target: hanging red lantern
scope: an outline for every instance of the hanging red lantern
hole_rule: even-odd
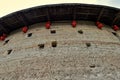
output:
[[[0,40],[4,41],[5,39],[5,37],[4,36],[0,36]]]
[[[46,22],[51,25],[51,22],[50,21]]]
[[[50,21],[48,21],[45,26],[47,30],[48,29],[49,29],[51,25]]]
[[[100,23],[98,20],[96,23],[96,25],[97,27]]]
[[[3,34],[3,35],[6,39],[7,35],[4,33]]]
[[[76,27],[77,22],[74,20],[72,22],[72,27]]]
[[[96,26],[100,29],[102,29],[103,25],[104,24],[100,23]]]
[[[114,31],[120,30],[118,29],[120,28],[116,25],[113,26]]]
[[[26,26],[25,25],[22,29],[22,30],[25,34],[28,30],[28,27]]]

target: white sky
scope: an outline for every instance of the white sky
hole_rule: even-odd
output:
[[[93,4],[97,4],[111,6],[120,8],[119,4],[120,2],[120,0],[0,0],[0,17],[4,16],[10,13],[24,9],[37,6],[49,4],[55,4],[58,3],[56,4],[61,3],[84,3]]]

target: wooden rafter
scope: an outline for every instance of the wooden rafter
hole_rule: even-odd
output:
[[[0,25],[1,31],[2,29],[5,33],[9,33],[9,30],[5,28],[1,23]]]
[[[77,19],[76,18],[76,7],[73,7],[73,20]]]
[[[23,24],[27,26],[29,21],[28,20],[23,13],[20,14],[16,17],[18,18],[20,18],[22,20]],[[18,16],[19,16],[20,17],[18,17]]]
[[[103,7],[100,12],[98,16],[97,21],[99,21],[104,11],[104,7]]]
[[[48,21],[50,21],[49,9],[47,7],[46,9],[46,13]]]
[[[119,17],[120,19],[120,10],[116,15],[114,19],[113,20],[112,25],[116,22]]]

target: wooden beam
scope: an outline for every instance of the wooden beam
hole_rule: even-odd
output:
[[[73,20],[77,19],[76,18],[76,7],[73,7]]]
[[[25,26],[28,26],[29,25],[29,21],[28,20],[24,14],[25,13],[19,13],[17,16],[18,19],[19,17],[21,21],[22,19],[22,21]]]
[[[116,19],[120,18],[120,10],[116,15],[114,19],[113,20],[112,24],[110,25],[114,25],[114,23],[118,20]]]
[[[9,30],[5,28],[1,23],[0,26],[1,30],[4,30],[2,31],[8,34],[9,32]]]
[[[46,9],[46,13],[48,21],[50,21],[49,9],[47,7]]]
[[[86,15],[85,19],[87,19],[90,14],[90,13],[89,11]]]
[[[100,12],[98,16],[97,21],[99,21],[104,11],[104,7],[103,7]]]
[[[97,15],[89,12],[85,13],[79,13],[81,12],[75,14],[82,15]]]

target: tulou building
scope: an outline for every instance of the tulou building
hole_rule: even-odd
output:
[[[98,5],[86,4],[72,4],[62,4],[46,5],[34,7],[15,12],[0,18],[0,80],[120,80],[120,29],[119,31],[120,25],[120,9],[112,7]]]

